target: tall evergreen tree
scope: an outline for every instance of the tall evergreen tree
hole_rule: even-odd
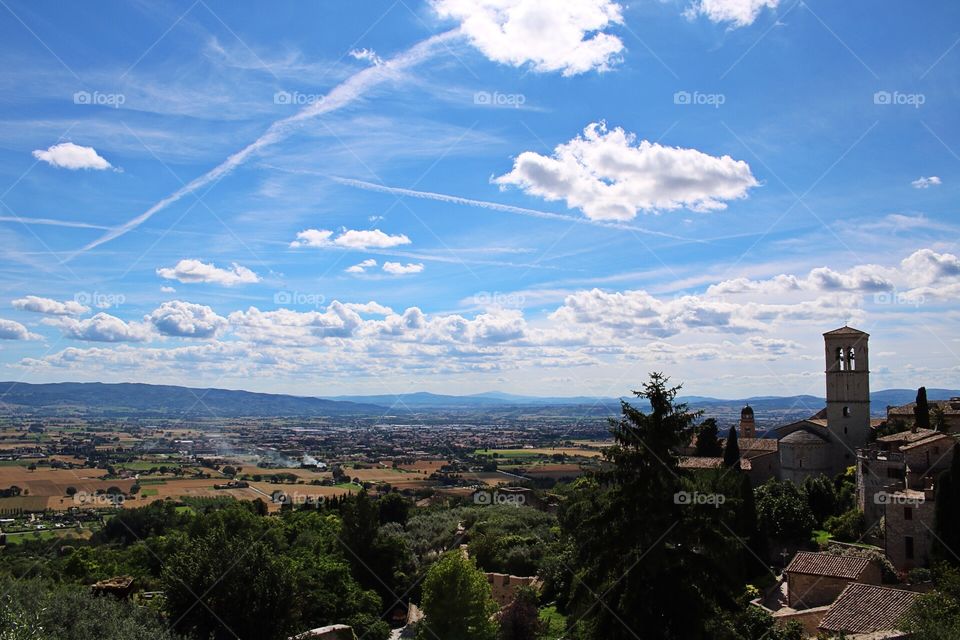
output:
[[[930,429],[930,415],[927,394],[925,387],[920,387],[917,392],[916,403],[914,408],[915,424],[915,429]]]
[[[577,632],[584,640],[618,640],[688,638],[695,640],[708,637],[706,627],[719,607],[732,607],[732,595],[744,586],[732,584],[736,577],[724,569],[733,549],[739,548],[728,527],[716,521],[727,505],[701,504],[686,489],[683,473],[679,467],[678,448],[689,442],[697,415],[675,400],[679,387],[670,388],[663,374],[653,373],[641,392],[634,393],[650,402],[651,413],[645,413],[623,401],[621,418],[612,424],[615,445],[604,452],[610,469],[577,481],[573,495],[561,510],[561,526],[571,541],[573,573],[568,611],[571,619],[579,621]]]
[[[737,432],[735,427],[731,427],[729,431],[724,449],[723,456],[724,466],[741,470],[741,454],[739,446]]]
[[[695,449],[695,455],[699,457],[720,457],[722,454],[722,446],[718,434],[718,427],[715,418],[708,418],[698,427]]]

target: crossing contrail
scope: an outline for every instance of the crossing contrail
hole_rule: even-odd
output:
[[[112,228],[105,234],[66,257],[64,262],[68,262],[77,256],[132,231],[163,209],[203,187],[212,184],[246,162],[252,156],[259,151],[281,141],[290,135],[298,124],[309,119],[336,111],[352,103],[373,88],[391,79],[398,77],[400,73],[425,61],[435,54],[438,46],[458,36],[460,31],[455,29],[433,36],[414,45],[408,49],[379,65],[369,67],[353,75],[335,87],[324,96],[293,115],[275,122],[256,140],[230,156],[220,164],[156,203],[139,215],[120,225]]]

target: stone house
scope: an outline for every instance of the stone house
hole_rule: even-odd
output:
[[[953,397],[948,400],[928,401],[928,406],[931,412],[931,419],[933,419],[933,412],[938,409],[943,412],[947,432],[960,432],[960,397]],[[900,406],[887,406],[887,423],[899,421],[906,425],[913,425],[915,420],[914,411],[916,403],[911,403]]]
[[[864,557],[835,555],[829,553],[800,551],[786,568],[788,605],[794,609],[804,609],[823,606],[831,603],[852,583],[878,584],[882,581],[881,568],[876,562]]]
[[[930,563],[930,555],[934,541],[935,502],[933,488],[922,491],[906,489],[884,495],[885,538],[884,543],[886,556],[899,571],[906,571],[918,567],[928,567]]]
[[[536,577],[523,577],[497,573],[486,573],[487,580],[491,587],[491,593],[494,600],[501,608],[511,603],[516,595],[516,591],[521,587],[531,587],[539,590],[541,583]]]

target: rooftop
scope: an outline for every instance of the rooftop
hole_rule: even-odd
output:
[[[869,558],[854,556],[844,556],[818,552],[806,552],[802,551],[797,553],[785,571],[789,573],[798,573],[828,577],[833,577],[849,579],[857,579],[870,564]]]
[[[830,633],[868,633],[896,628],[915,602],[919,594],[914,592],[874,585],[851,583],[841,594],[822,619],[819,628]]]

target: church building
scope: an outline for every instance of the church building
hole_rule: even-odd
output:
[[[847,326],[824,333],[826,392],[826,408],[810,417],[775,429],[779,443],[780,478],[800,483],[807,477],[822,474],[832,477],[857,463],[856,451],[868,443],[871,430],[868,333]]]

